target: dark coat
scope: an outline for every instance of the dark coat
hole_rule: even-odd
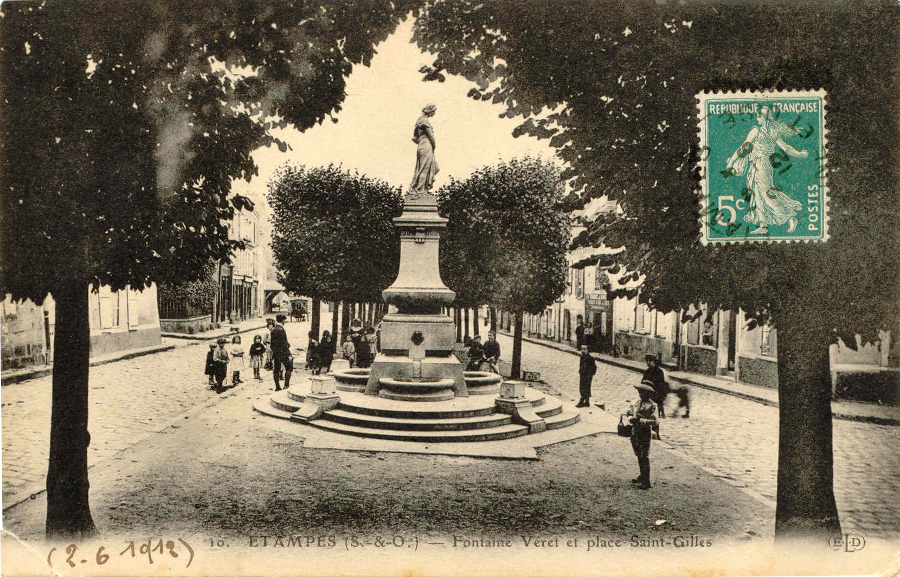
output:
[[[204,375],[215,375],[216,365],[214,361],[214,349],[211,349],[207,354],[205,371]]]
[[[657,366],[646,368],[641,379],[651,381],[656,392],[656,399],[660,398],[664,399],[669,393],[669,386],[665,378],[663,370]]]
[[[590,355],[581,354],[580,357],[579,374],[582,382],[586,381],[590,382],[596,372],[596,360]]]
[[[271,345],[274,357],[282,359],[285,359],[291,356],[290,347],[284,327],[280,325],[276,325],[271,332]]]
[[[501,350],[499,342],[489,340],[483,344],[483,353],[486,358],[494,357],[499,358],[501,354]]]

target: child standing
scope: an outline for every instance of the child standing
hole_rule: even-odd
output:
[[[224,336],[217,339],[217,347],[214,352],[214,356],[213,360],[215,364],[216,393],[224,392],[223,383],[227,375],[229,355],[226,349],[227,340]]]
[[[241,345],[241,338],[239,335],[235,335],[232,340],[232,349],[231,354],[232,358],[233,384],[235,386],[243,382],[240,377],[240,373],[244,366],[244,359],[243,361],[244,352]]]
[[[262,338],[260,335],[256,335],[249,351],[250,359],[250,365],[253,370],[254,378],[257,380],[262,380],[260,372],[263,362],[263,356],[267,351],[266,347],[262,342]]]
[[[643,380],[640,384],[635,385],[641,398],[629,408],[626,414],[633,426],[631,441],[634,452],[637,457],[640,471],[640,475],[631,482],[640,484],[640,489],[647,489],[651,488],[650,474],[649,452],[653,427],[659,424],[657,405],[651,400],[656,392],[649,380]]]
[[[352,369],[355,365],[356,359],[355,350],[355,346],[350,335],[349,334],[345,336],[345,340],[342,346],[342,350],[343,358],[349,361],[350,366]]]
[[[318,369],[319,365],[318,360],[318,347],[319,345],[316,331],[309,331],[308,336],[309,339],[306,354],[306,368],[310,370],[314,374],[319,374]]]
[[[217,347],[217,343],[209,343],[209,350],[206,359],[205,373],[204,374],[208,376],[208,389],[215,389],[215,383],[216,365],[214,361],[214,354]]]

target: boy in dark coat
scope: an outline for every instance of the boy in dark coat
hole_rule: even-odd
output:
[[[587,345],[582,345],[579,368],[580,388],[580,394],[581,398],[579,402],[576,406],[580,408],[589,406],[589,401],[591,394],[591,390],[592,380],[596,372],[596,361],[589,353]]]
[[[215,389],[215,369],[214,354],[217,347],[217,343],[209,343],[209,351],[206,358],[205,372],[204,374],[208,376],[208,385],[209,389]]]

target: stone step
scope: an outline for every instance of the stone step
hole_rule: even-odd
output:
[[[526,435],[528,431],[527,427],[513,424],[483,429],[456,431],[412,431],[375,429],[344,424],[322,419],[318,419],[308,423],[311,426],[338,433],[379,439],[427,442],[467,442],[497,440],[507,439]]]
[[[544,402],[542,404],[535,408],[535,413],[544,419],[557,415],[563,411],[564,404],[557,398],[548,396],[544,398]]]
[[[269,396],[270,404],[275,408],[284,411],[293,412],[299,409],[302,404],[302,395],[298,400],[297,395],[292,395],[290,389],[285,390],[283,389]]]
[[[455,398],[455,393],[452,389],[440,390],[428,392],[402,392],[386,389],[379,390],[379,396],[383,398],[399,401],[416,402],[435,402],[446,401]]]
[[[397,418],[367,415],[337,409],[326,412],[323,418],[335,422],[354,426],[379,429],[418,431],[445,431],[481,429],[507,425],[512,422],[511,416],[503,414],[459,418],[419,419]]]
[[[254,410],[266,416],[289,420],[291,418],[292,412],[279,409],[272,405],[270,398],[260,398],[253,405]]]
[[[573,425],[580,421],[580,412],[574,409],[570,410],[564,411],[549,417],[545,417],[544,419],[546,423],[547,430],[557,429]]]

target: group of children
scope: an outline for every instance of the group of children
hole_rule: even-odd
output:
[[[241,372],[244,368],[244,351],[241,345],[241,335],[236,335],[231,340],[232,344],[230,354],[226,347],[228,340],[225,336],[219,337],[215,343],[210,343],[206,361],[205,373],[208,377],[209,388],[219,393],[225,390],[224,384],[230,366],[232,373],[232,386],[236,386],[244,381],[241,378]],[[267,351],[260,335],[256,335],[249,351],[250,363],[255,379],[262,380],[260,370],[263,366],[263,358]]]

